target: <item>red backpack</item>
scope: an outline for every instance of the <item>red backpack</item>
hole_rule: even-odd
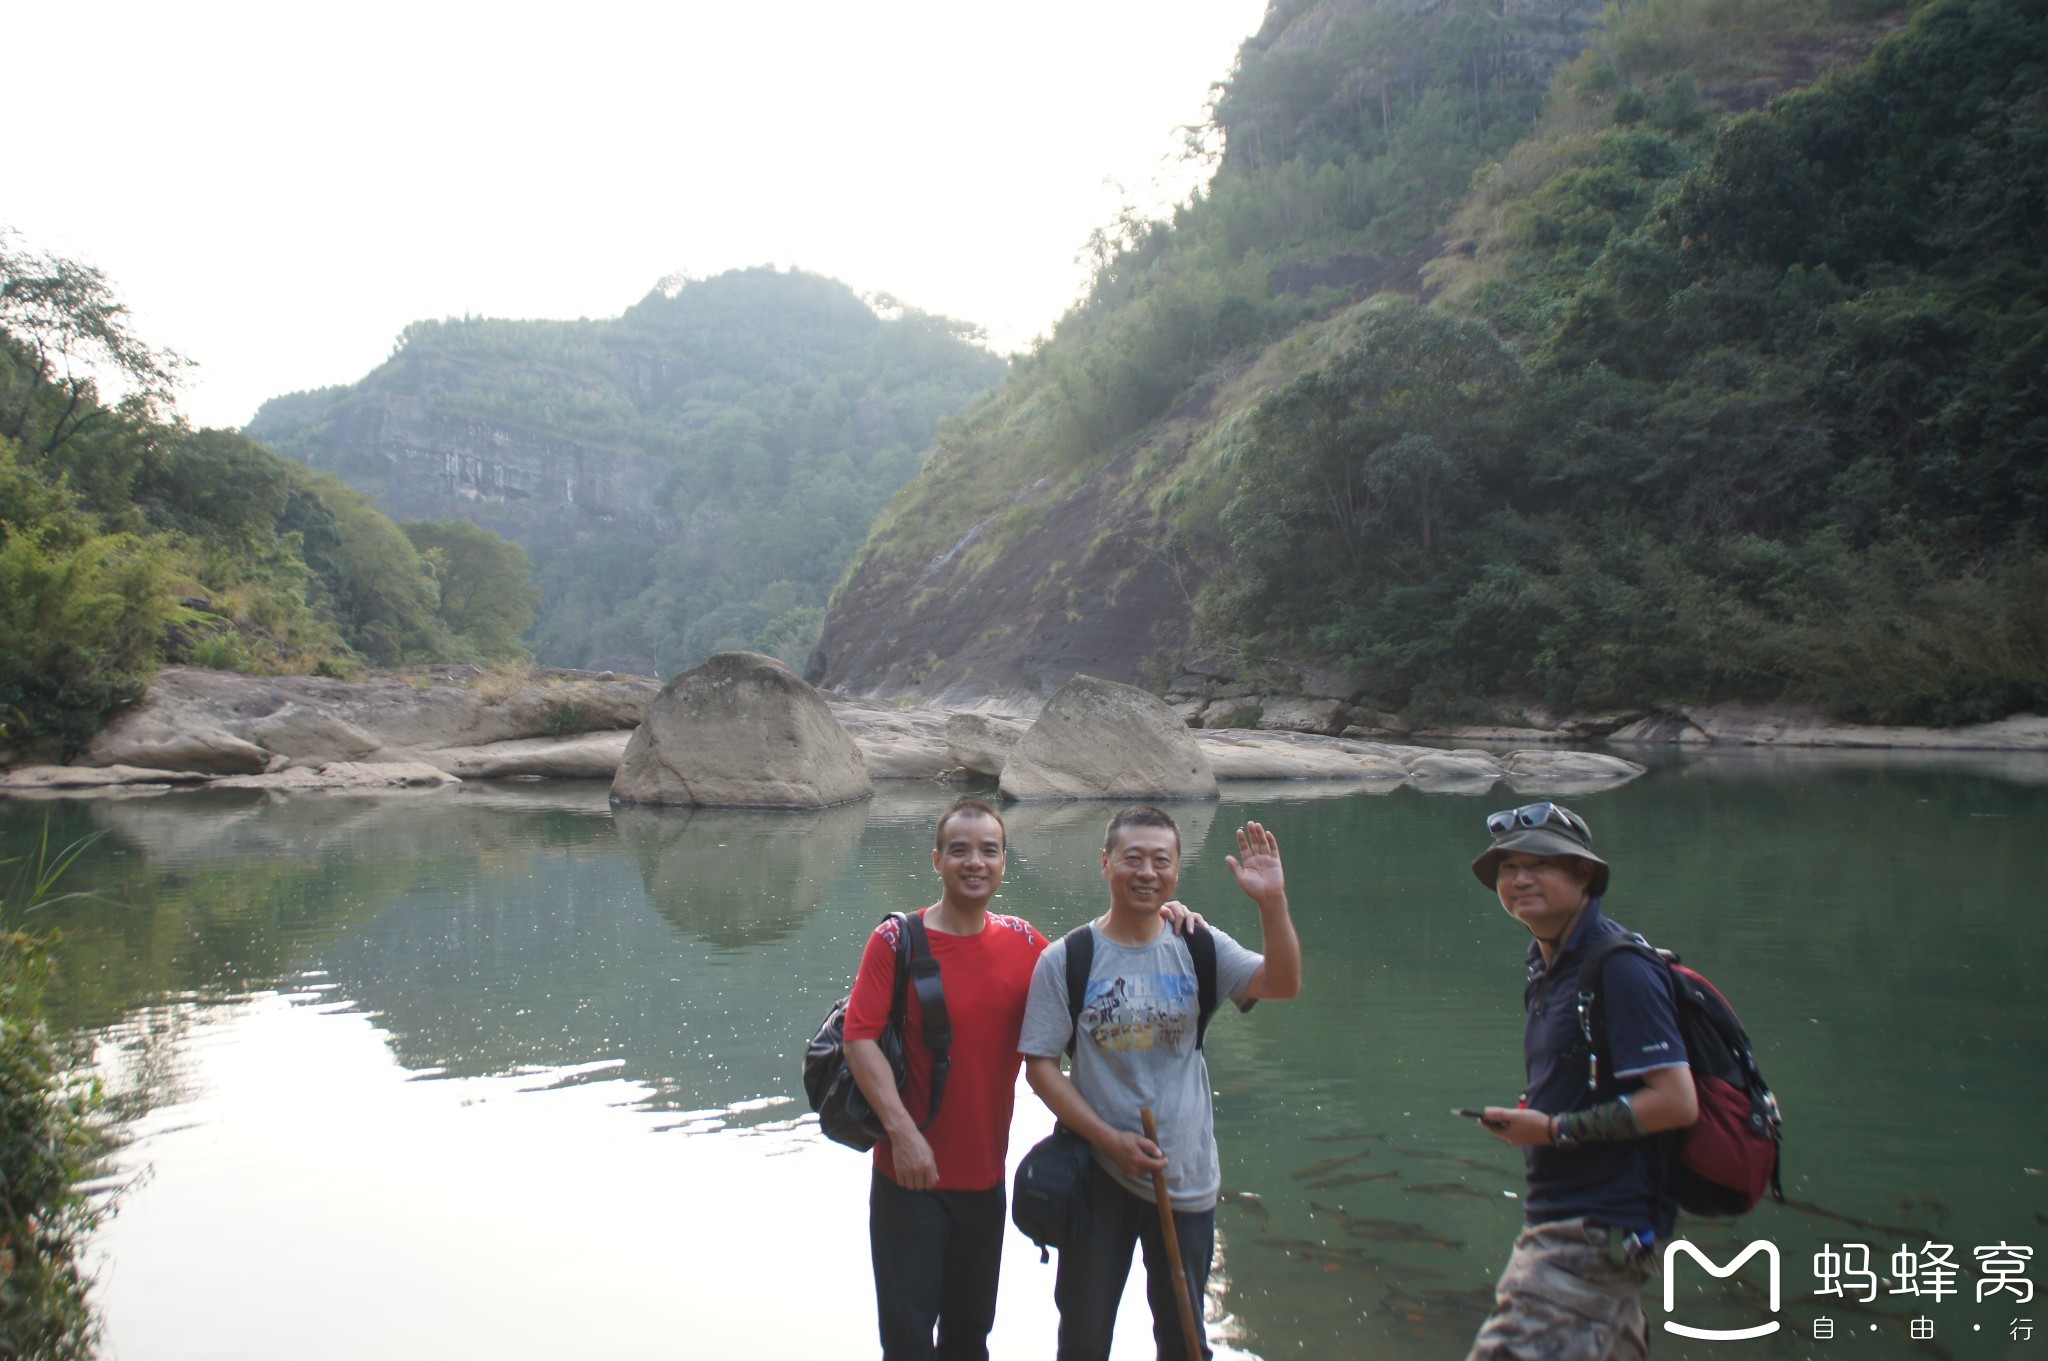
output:
[[[1621,950],[1633,950],[1656,962],[1667,975],[1698,1098],[1698,1120],[1684,1132],[1673,1174],[1673,1188],[1679,1208],[1697,1216],[1737,1216],[1751,1211],[1768,1188],[1776,1201],[1785,1201],[1779,1170],[1782,1118],[1777,1100],[1762,1077],[1749,1036],[1725,996],[1702,974],[1681,964],[1677,953],[1652,946],[1643,936],[1613,934],[1596,943],[1579,970],[1578,1012],[1581,1029],[1592,1055],[1608,1055],[1603,1014],[1599,1006],[1600,973],[1607,959]]]

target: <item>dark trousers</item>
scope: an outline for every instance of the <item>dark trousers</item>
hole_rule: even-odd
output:
[[[871,1178],[870,1237],[884,1361],[987,1361],[987,1335],[994,1322],[1006,1208],[1004,1187],[999,1186],[983,1191],[905,1190],[876,1171]]]
[[[1060,1317],[1057,1361],[1105,1361],[1109,1354],[1117,1310],[1130,1268],[1133,1244],[1141,1246],[1158,1361],[1185,1361],[1187,1351],[1157,1206],[1129,1192],[1098,1165],[1091,1164],[1088,1174],[1088,1222],[1079,1240],[1060,1252],[1055,1295]],[[1198,1330],[1203,1331],[1202,1310],[1214,1247],[1214,1209],[1201,1212],[1174,1210],[1175,1231]],[[1211,1355],[1205,1335],[1200,1349],[1205,1357]]]

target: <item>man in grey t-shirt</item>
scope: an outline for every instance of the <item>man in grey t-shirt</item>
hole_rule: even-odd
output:
[[[1202,1300],[1213,1252],[1214,1209],[1221,1182],[1206,1061],[1198,1040],[1198,983],[1190,947],[1164,927],[1160,910],[1173,898],[1179,875],[1179,834],[1174,821],[1157,807],[1137,806],[1118,813],[1109,824],[1101,868],[1111,896],[1109,911],[1092,923],[1093,957],[1076,1028],[1068,1003],[1064,940],[1041,955],[1032,979],[1020,1042],[1029,1082],[1061,1122],[1094,1148],[1088,1231],[1061,1252],[1055,1293],[1060,1315],[1058,1361],[1096,1361],[1107,1356],[1134,1244],[1142,1246],[1159,1358],[1180,1361],[1187,1353],[1152,1185],[1155,1170],[1163,1169],[1191,1299]],[[1300,988],[1301,950],[1290,918],[1277,839],[1253,821],[1237,830],[1239,853],[1225,861],[1260,913],[1265,955],[1254,954],[1214,927],[1218,992],[1245,1010],[1258,998],[1293,998]],[[1140,1109],[1150,1107],[1158,1121],[1158,1143],[1143,1136]],[[1073,1039],[1073,1074],[1064,1072],[1058,1059]]]

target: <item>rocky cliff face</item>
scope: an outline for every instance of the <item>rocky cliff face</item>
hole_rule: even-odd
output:
[[[908,581],[872,563],[857,571],[836,596],[805,677],[824,687],[856,695],[919,697],[926,702],[966,707],[986,704],[1033,711],[1076,674],[1084,673],[1132,685],[1148,685],[1147,658],[1177,655],[1187,642],[1189,587],[1176,577],[1181,565],[1154,547],[1164,534],[1159,518],[1129,486],[1133,466],[1150,446],[1149,441],[1126,452],[1045,513],[1030,532],[988,564],[973,554],[989,523],[979,523]],[[1048,494],[1040,487],[1024,487],[1015,496],[1019,504]],[[1183,429],[1169,426],[1154,438],[1185,438]]]
[[[371,491],[394,518],[434,519],[459,515],[524,543],[566,542],[592,535],[657,544],[671,531],[661,517],[659,492],[670,468],[661,460],[635,453],[589,447],[519,427],[433,409],[418,396],[371,392],[338,407],[329,426],[331,446],[345,454],[338,462],[348,478]]]

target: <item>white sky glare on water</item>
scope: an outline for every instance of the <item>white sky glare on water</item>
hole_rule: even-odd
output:
[[[196,425],[241,425],[268,396],[355,380],[381,361],[408,321],[463,314],[515,317],[615,316],[673,270],[701,276],[762,263],[796,266],[986,326],[996,349],[1021,349],[1059,317],[1085,279],[1075,254],[1127,196],[1148,209],[1186,192],[1194,172],[1166,164],[1264,13],[1264,0],[1055,0],[1000,6],[967,0],[872,0],[868,3],[492,5],[150,5],[38,0],[9,16],[12,103],[42,112],[41,143],[0,192],[0,219],[30,245],[104,269],[147,339],[197,359],[180,407]]]

